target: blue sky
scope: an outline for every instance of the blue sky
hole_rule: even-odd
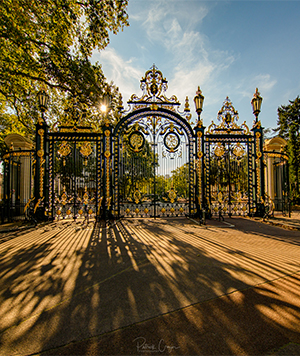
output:
[[[101,63],[105,76],[119,87],[125,103],[132,94],[140,95],[140,80],[144,74],[154,63],[167,79],[169,86],[166,96],[176,95],[183,107],[185,96],[189,96],[191,109],[194,110],[193,96],[199,84],[205,98],[202,117],[206,126],[216,119],[217,113],[228,95],[238,113],[240,125],[244,120],[251,126],[254,118],[250,102],[257,86],[263,98],[262,109],[260,118],[264,127],[276,127],[278,106],[287,104],[300,94],[300,48],[299,44],[300,26],[300,1],[210,1],[188,0],[129,0],[128,10],[130,26],[116,35],[112,35],[110,44],[103,52],[93,54],[93,60]]]

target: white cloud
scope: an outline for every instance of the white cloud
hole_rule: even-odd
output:
[[[105,75],[109,81],[113,81],[119,88],[125,102],[124,103],[128,100],[133,93],[139,93],[139,88],[140,80],[144,74],[142,70],[139,70],[136,64],[136,59],[132,57],[128,60],[124,60],[113,48],[107,48],[106,50],[99,53],[95,53],[93,56],[94,61],[98,60],[101,64]]]
[[[258,88],[263,97],[265,98],[270,94],[277,83],[277,81],[274,77],[273,79],[270,74],[260,74],[250,78],[248,76],[243,79],[239,84],[236,89],[236,90],[242,97],[251,99],[255,90],[255,88]]]
[[[254,77],[253,81],[260,90],[266,92],[270,91],[276,85],[277,81],[276,79],[271,78],[271,75],[267,74],[261,74]]]
[[[200,30],[202,21],[209,12],[209,7],[205,3],[193,2],[193,12],[190,6],[186,7],[184,2],[159,0],[151,2],[144,6],[134,7],[134,13],[129,14],[130,19],[139,31],[135,33],[135,42],[141,44],[138,48],[140,58],[133,57],[133,53],[118,54],[116,50],[110,47],[98,54],[105,74],[110,81],[111,78],[120,89],[125,101],[134,93],[140,96],[141,92],[139,87],[141,78],[153,63],[145,63],[151,58],[155,63],[160,62],[167,68],[159,68],[169,82],[169,89],[166,96],[176,95],[183,105],[187,94],[191,101],[191,110],[194,105],[192,101],[199,84],[206,98],[205,103],[206,112],[203,116],[208,115],[209,119],[213,119],[221,106],[224,99],[224,93],[220,85],[219,74],[227,69],[235,61],[235,57],[227,52],[211,48],[210,41]],[[144,64],[148,67],[140,69]]]

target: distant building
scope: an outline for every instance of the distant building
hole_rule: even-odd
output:
[[[284,153],[284,149],[287,144],[286,140],[282,138],[278,137],[273,137],[275,138],[265,140],[264,145],[264,156],[266,165],[265,176],[265,180],[266,184],[265,188],[268,195],[274,203],[275,207],[275,210],[283,210],[285,209],[284,205],[286,205],[288,201],[289,189],[289,182],[288,175],[289,177],[288,166],[288,156]]]

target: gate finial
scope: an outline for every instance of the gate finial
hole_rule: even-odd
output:
[[[179,106],[180,104],[176,96],[174,95],[170,98],[165,97],[165,93],[168,88],[168,82],[161,72],[157,68],[154,63],[153,66],[146,72],[144,77],[140,80],[140,87],[143,92],[142,98],[138,98],[137,95],[133,94],[128,102],[128,103],[134,105],[139,107],[137,108],[147,107],[154,103],[157,105],[162,106],[164,105],[169,107]]]

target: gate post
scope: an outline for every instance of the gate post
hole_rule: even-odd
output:
[[[204,143],[204,139],[205,135],[204,134],[205,128],[203,125],[202,120],[199,120],[197,125],[194,130],[195,130],[196,145],[195,149],[196,177],[196,207],[197,211],[196,216],[200,218],[202,217],[205,222],[206,202],[205,191],[204,187],[205,183],[205,166]]]
[[[102,128],[103,132],[103,173],[103,200],[102,202],[103,210],[101,218],[106,220],[112,218],[111,207],[112,209],[112,128],[113,128],[110,122],[106,121]]]
[[[265,205],[264,207],[265,200],[265,182],[263,149],[263,129],[261,126],[261,122],[257,121],[252,129],[254,133],[254,150],[255,166],[254,164],[255,170],[255,196],[254,200],[256,203],[256,211],[255,215],[263,218],[265,211]]]
[[[35,174],[34,197],[35,197],[34,204],[34,214],[40,219],[45,219],[45,212],[46,202],[48,198],[49,190],[49,182],[47,182],[48,178],[45,174],[45,171],[47,174],[48,171],[46,167],[46,160],[48,160],[47,153],[47,140],[48,126],[43,118],[39,118],[38,122],[36,124],[36,167]]]

